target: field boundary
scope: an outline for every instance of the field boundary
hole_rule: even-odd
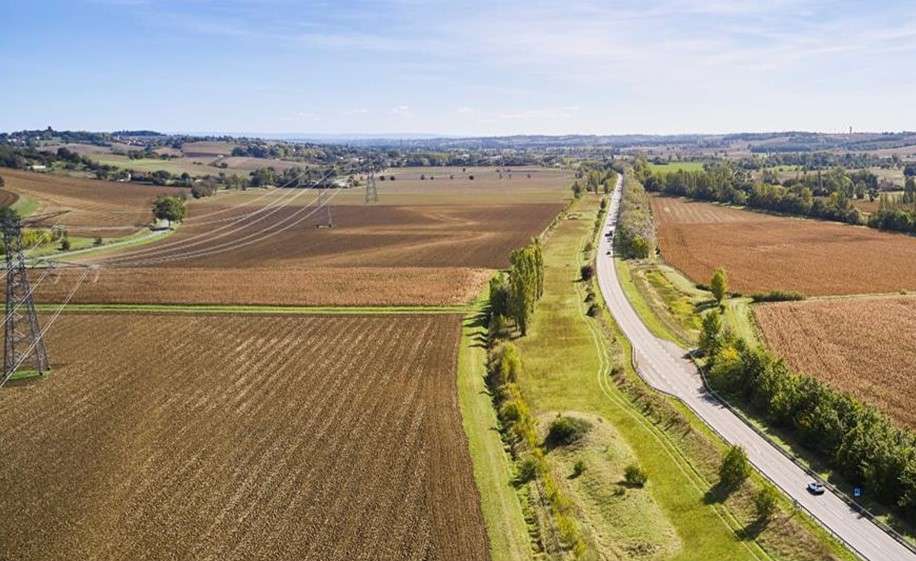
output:
[[[464,315],[474,308],[470,305],[414,306],[373,306],[357,307],[335,306],[292,306],[258,305],[154,304],[69,304],[63,313],[124,313],[175,314],[263,314],[278,315],[291,314],[314,315],[367,315],[428,314],[457,314]],[[36,310],[45,312],[55,310],[58,304],[36,304]]]
[[[861,515],[869,520],[883,531],[912,552],[916,553],[916,547],[904,536],[885,523],[842,490],[835,486],[806,465],[795,455],[786,450],[782,445],[771,438],[767,433],[763,431],[740,409],[735,407],[723,396],[714,390],[708,381],[705,369],[696,359],[693,350],[689,350],[688,354],[700,373],[705,390],[739,418],[746,425],[768,442],[774,448],[813,478],[820,482],[844,502]],[[825,525],[822,526],[860,557],[865,558],[857,549]],[[781,488],[775,481],[769,480],[775,485]],[[799,505],[807,511],[804,505]]]

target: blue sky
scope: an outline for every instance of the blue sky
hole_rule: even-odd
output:
[[[480,134],[655,133],[796,130],[838,131],[847,127],[872,131],[916,129],[916,2],[797,0],[732,0],[584,1],[494,0],[489,2],[397,0],[352,1],[96,0],[63,2],[0,0],[5,32],[0,35],[0,130],[46,127],[99,130],[146,128],[167,131]]]

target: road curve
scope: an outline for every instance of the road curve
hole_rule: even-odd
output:
[[[639,374],[654,388],[678,397],[727,441],[744,447],[751,462],[772,481],[807,510],[822,524],[845,541],[862,557],[869,561],[916,561],[916,555],[872,522],[856,512],[840,498],[828,490],[823,496],[812,496],[805,489],[811,477],[706,391],[696,367],[685,356],[685,351],[672,343],[655,337],[643,323],[627,298],[618,279],[613,257],[611,240],[605,235],[616,225],[622,191],[622,177],[620,177],[613,193],[598,248],[597,272],[600,288],[610,311],[631,343]]]

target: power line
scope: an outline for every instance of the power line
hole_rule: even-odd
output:
[[[178,247],[187,248],[210,242],[214,239],[226,237],[251,226],[271,216],[299,197],[308,192],[309,188],[300,188],[298,192],[293,191],[290,196],[283,195],[279,201],[238,217],[232,222],[209,231],[194,235],[184,239],[164,244],[158,244],[154,246],[120,254],[118,256],[103,260],[103,264],[114,265],[123,265],[130,262],[128,258],[139,255],[143,259],[166,252]],[[243,222],[262,213],[266,213],[244,225]],[[319,181],[326,179],[332,172],[328,171]]]

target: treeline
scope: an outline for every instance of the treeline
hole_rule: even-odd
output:
[[[648,195],[639,180],[632,173],[624,175],[624,184],[619,217],[614,236],[616,251],[625,258],[647,258],[655,254],[656,248],[655,230]]]
[[[500,273],[490,281],[489,305],[491,322],[491,331],[498,333],[503,332],[508,326],[507,320],[511,319],[522,335],[526,335],[530,317],[537,301],[543,296],[544,284],[544,267],[542,249],[539,239],[535,238],[532,242],[523,248],[513,251],[510,257],[511,266],[508,273]]]
[[[26,169],[34,165],[39,165],[50,167],[56,164],[65,169],[85,169],[95,172],[105,173],[118,169],[113,166],[102,165],[86,156],[83,156],[64,147],[60,147],[56,152],[38,150],[37,148],[26,146],[14,146],[6,144],[0,144],[0,166],[15,169]]]
[[[911,523],[916,521],[916,434],[897,427],[873,407],[865,405],[848,395],[833,389],[813,377],[792,372],[786,365],[764,349],[753,348],[721,326],[721,319],[716,311],[704,317],[700,348],[708,358],[709,382],[715,390],[749,405],[775,426],[790,429],[798,436],[805,447],[816,452],[849,481],[864,487],[865,491],[885,505],[899,509]]]
[[[742,158],[736,161],[737,166],[745,169],[756,170],[779,166],[796,166],[804,171],[826,170],[833,167],[856,168],[881,167],[886,168],[895,167],[899,162],[899,158],[884,158],[869,154],[861,153],[804,152],[800,153],[757,154],[747,158]]]
[[[597,163],[591,163],[585,165],[576,171],[574,183],[571,187],[575,198],[580,198],[585,191],[595,193],[596,195],[600,193],[609,194],[612,190],[617,181],[618,173],[610,163],[601,164]]]
[[[905,182],[904,192],[900,200],[893,200],[887,195],[881,195],[878,210],[869,216],[868,224],[873,227],[888,230],[916,233],[916,176],[916,166],[913,166],[913,175],[907,175]]]
[[[680,170],[663,174],[653,172],[644,160],[638,160],[634,166],[634,171],[647,190],[677,196],[684,196],[700,200],[722,202],[763,210],[857,224],[866,224],[864,216],[852,203],[853,198],[864,198],[868,193],[875,197],[877,177],[866,171],[849,173],[840,168],[805,175],[796,179],[788,180],[781,185],[754,182],[748,173],[727,162],[705,164],[702,171]],[[916,205],[896,205],[873,214],[866,223],[875,228],[913,233],[916,219]]]
[[[522,360],[518,348],[507,340],[511,335],[508,321],[512,320],[523,336],[526,332],[531,314],[544,289],[544,270],[541,243],[535,238],[530,244],[512,253],[509,273],[501,273],[491,280],[488,311],[487,364],[487,380],[500,423],[500,432],[515,462],[516,471],[513,483],[520,488],[532,483],[541,501],[525,500],[526,510],[534,504],[543,505],[554,524],[547,528],[538,527],[538,534],[531,536],[546,549],[552,549],[556,540],[545,540],[544,530],[555,533],[563,550],[572,552],[575,558],[583,558],[588,551],[586,539],[574,517],[571,503],[547,463],[545,445],[538,436],[537,423],[517,383],[523,372]]]

